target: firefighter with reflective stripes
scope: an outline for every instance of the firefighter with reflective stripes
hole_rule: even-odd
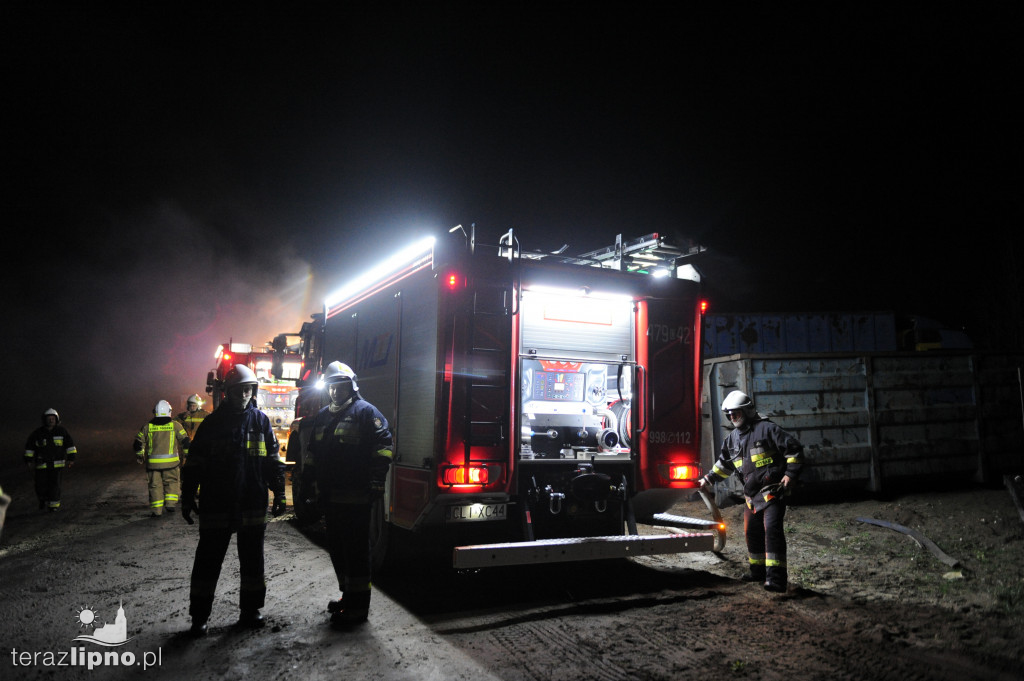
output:
[[[196,431],[199,425],[209,414],[206,410],[202,409],[203,402],[198,394],[193,394],[187,398],[186,406],[186,410],[180,413],[176,417],[177,421],[181,423],[190,439],[193,439]]]
[[[190,440],[183,426],[171,418],[171,405],[166,400],[159,400],[153,411],[154,417],[140,429],[133,443],[133,447],[138,464],[145,464],[147,474],[151,517],[161,517],[165,510],[172,513],[178,504],[180,489],[179,471],[182,461],[188,452]]]
[[[59,511],[61,504],[61,490],[62,474],[65,468],[73,466],[77,452],[76,447],[70,434],[60,423],[60,417],[56,409],[50,408],[42,414],[42,426],[31,433],[26,442],[24,459],[27,465],[35,470],[35,488],[40,510],[47,509],[51,512]]]
[[[799,475],[803,461],[803,447],[797,439],[774,423],[758,414],[750,397],[741,391],[731,391],[722,403],[722,411],[734,427],[723,443],[722,448],[711,472],[702,479],[702,486],[709,486],[737,473],[742,484],[747,507],[744,513],[744,530],[749,555],[750,573],[743,580],[763,583],[765,590],[782,593],[787,590],[788,578],[786,559],[786,542],[783,523],[786,509],[786,499]]]
[[[274,493],[272,511],[275,518],[285,512],[284,462],[279,457],[279,445],[268,417],[256,408],[257,377],[248,367],[237,363],[225,377],[225,398],[214,412],[201,423],[191,444],[188,457],[182,470],[182,515],[188,524],[193,524],[192,513],[198,513],[200,518],[199,539],[190,581],[191,634],[198,637],[206,634],[220,572],[232,535],[236,534],[240,568],[239,625],[250,628],[264,627],[264,618],[260,611],[265,602],[264,541],[267,523],[268,491]],[[197,506],[196,491],[202,485],[202,507]]]
[[[360,396],[356,375],[348,365],[335,361],[328,366],[324,376],[331,402],[314,417],[313,432],[307,449],[303,454],[303,489],[316,491],[317,501],[324,513],[327,536],[327,546],[343,597],[327,604],[332,627],[343,628],[367,621],[371,592],[370,519],[372,505],[381,499],[392,460],[392,437],[387,421],[378,409]]]

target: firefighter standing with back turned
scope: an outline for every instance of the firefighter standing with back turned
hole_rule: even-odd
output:
[[[367,621],[371,592],[370,521],[372,505],[383,495],[387,473],[392,461],[392,437],[386,420],[377,408],[362,398],[358,391],[357,377],[349,366],[336,361],[328,365],[324,376],[331,402],[314,417],[312,438],[303,457],[303,490],[316,490],[317,500],[324,512],[329,552],[343,597],[328,604],[331,626],[339,629]]]
[[[767,591],[783,593],[787,590],[788,578],[786,559],[786,542],[783,523],[786,507],[785,498],[800,472],[803,460],[803,447],[797,439],[771,421],[760,417],[750,397],[741,391],[731,391],[722,402],[722,411],[735,428],[726,438],[712,470],[701,481],[701,486],[706,488],[718,481],[727,479],[734,472],[739,474],[747,506],[744,511],[744,528],[751,572],[743,577],[744,581],[762,582]]]
[[[58,412],[51,407],[42,414],[42,426],[31,433],[26,442],[24,461],[35,470],[35,488],[40,510],[48,508],[50,512],[59,511],[61,504],[61,489],[62,473],[65,468],[73,466],[78,451],[69,432],[61,425]]]
[[[268,417],[254,406],[259,383],[252,369],[237,363],[225,377],[225,399],[213,413],[201,423],[192,442],[182,474],[182,516],[191,525],[193,511],[200,515],[199,539],[190,582],[191,635],[199,637],[206,634],[220,572],[232,535],[236,533],[240,571],[239,616],[238,625],[251,628],[263,628],[265,621],[260,611],[265,602],[264,542],[267,520],[268,490],[274,493],[272,512],[276,518],[285,512],[284,464],[278,456],[279,446]],[[203,491],[201,512],[197,504],[196,492],[201,484]]]
[[[140,429],[132,444],[138,463],[145,464],[149,487],[150,517],[161,517],[166,509],[169,514],[175,510],[179,499],[180,487],[179,471],[182,459],[187,455],[190,441],[183,426],[171,418],[171,405],[165,400],[160,400],[153,409],[154,417]]]

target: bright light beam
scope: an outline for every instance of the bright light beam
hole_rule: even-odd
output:
[[[428,237],[400,251],[377,266],[347,284],[325,299],[325,307],[329,309],[340,302],[363,290],[375,282],[411,263],[432,249],[435,241],[434,237]]]

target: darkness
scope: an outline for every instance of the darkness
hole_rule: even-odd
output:
[[[727,312],[888,310],[927,316],[968,333],[980,348],[1021,350],[1020,145],[1021,10],[1013,4],[913,3],[714,10],[649,3],[595,7],[590,3],[392,3],[370,9],[359,3],[286,9],[240,5],[129,7],[117,11],[76,4],[9,2],[2,10],[7,227],[8,367],[18,402],[4,425],[18,446],[46,407],[55,406],[70,427],[137,428],[160,398],[180,407],[187,394],[201,391],[217,344],[229,339],[258,343],[302,324],[327,292],[358,273],[362,265],[420,235],[471,222],[493,239],[513,227],[527,250],[588,250],[653,231],[700,241],[710,249],[699,262],[713,310]]]

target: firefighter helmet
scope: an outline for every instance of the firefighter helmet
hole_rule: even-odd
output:
[[[749,396],[741,391],[736,390],[729,393],[723,401],[721,407],[722,411],[729,420],[737,427],[741,426],[750,418],[754,417],[756,413],[754,407],[753,402]],[[737,416],[738,418],[734,420],[732,416]]]
[[[153,410],[154,416],[159,417],[168,417],[171,415],[172,407],[166,400],[159,400]]]
[[[357,377],[354,371],[347,365],[338,361],[334,361],[329,364],[325,371],[324,378],[324,383],[329,384],[347,380],[351,382],[353,391],[358,391]]]
[[[736,390],[729,393],[723,401],[721,408],[723,412],[727,412],[731,410],[754,406],[753,405],[751,398],[746,394],[741,391]]]
[[[47,416],[53,415],[56,419],[56,423],[60,423],[60,418],[59,414],[54,408],[49,408],[45,411],[44,411],[41,417],[42,422],[45,426]]]
[[[254,372],[247,366],[240,364],[236,364],[227,374],[224,381],[224,389],[228,390],[235,386],[246,385],[252,385],[254,390],[258,389],[258,380]]]
[[[193,394],[188,397],[186,404],[190,405],[194,404],[201,408],[203,401],[198,394]]]

